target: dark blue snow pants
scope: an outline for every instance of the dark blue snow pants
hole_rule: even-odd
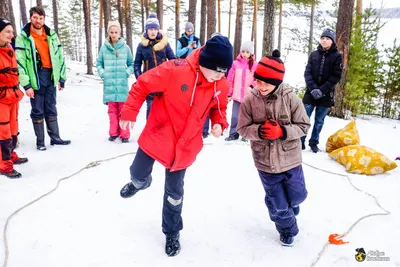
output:
[[[265,200],[266,206],[268,207],[270,219],[274,222],[279,233],[286,236],[296,236],[299,232],[295,215],[294,216],[293,207],[296,207],[305,200],[308,194],[305,185],[303,170],[301,165],[296,167],[285,172],[276,174],[268,173],[258,170],[264,189],[266,193]]]
[[[181,215],[183,202],[184,188],[184,178],[186,169],[172,172],[168,169],[165,169],[165,184],[162,217],[162,231],[167,235],[176,235],[183,227],[183,223]],[[149,156],[140,148],[138,148],[136,155],[130,168],[131,180],[136,189],[143,190],[149,187],[152,181],[152,171],[155,160]]]

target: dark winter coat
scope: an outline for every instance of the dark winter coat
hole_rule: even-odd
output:
[[[167,36],[160,31],[156,39],[154,40],[149,40],[146,33],[142,35],[142,42],[138,45],[134,62],[134,73],[137,78],[143,73],[159,65],[168,60],[175,59],[176,57],[168,42]]]
[[[156,93],[148,120],[138,140],[139,147],[148,155],[172,171],[185,169],[192,164],[203,147],[202,130],[205,120],[209,114],[213,125],[220,124],[223,130],[227,128],[226,111],[228,100],[227,94],[230,86],[225,78],[213,83],[207,81],[200,70],[199,61],[199,56],[202,49],[197,49],[185,59],[169,61],[140,76],[130,91],[128,98],[123,107],[121,114],[121,120],[136,121],[140,109],[147,95],[151,93]]]
[[[317,50],[311,53],[304,74],[307,89],[303,98],[303,103],[326,107],[330,107],[334,105],[334,93],[336,84],[340,81],[342,72],[342,56],[338,50],[336,44],[332,44],[331,49],[325,51],[320,44]],[[319,88],[325,96],[317,100],[309,93],[313,90]]]

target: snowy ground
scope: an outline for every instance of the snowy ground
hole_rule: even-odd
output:
[[[250,149],[247,145],[225,145],[222,138],[212,141],[212,145],[205,146],[194,165],[188,169],[185,181],[185,202],[183,211],[184,229],[181,233],[182,251],[176,258],[168,258],[164,253],[164,237],[161,231],[161,214],[164,179],[164,170],[159,164],[155,165],[152,186],[131,199],[120,199],[119,190],[129,179],[129,167],[134,155],[125,156],[84,171],[68,180],[62,182],[58,190],[17,214],[10,222],[7,234],[9,245],[9,258],[8,267],[72,267],[185,266],[310,266],[315,261],[331,233],[343,233],[359,218],[368,214],[382,212],[371,197],[354,189],[345,177],[333,175],[312,168],[308,165],[345,175],[344,167],[330,159],[325,152],[314,154],[308,150],[303,152],[304,168],[309,196],[302,206],[298,220],[300,232],[292,249],[279,246],[277,233],[264,204],[264,193],[252,161]],[[144,124],[144,111],[140,115],[129,144],[108,142],[108,123],[107,108],[102,103],[102,85],[97,77],[83,75],[85,66],[77,64],[69,64],[70,70],[66,89],[58,95],[59,120],[62,137],[72,139],[72,145],[65,147],[53,147],[49,145],[46,152],[36,151],[34,134],[29,116],[30,107],[28,98],[24,97],[20,107],[20,118],[21,143],[17,153],[30,159],[28,164],[15,168],[23,174],[23,179],[13,180],[0,176],[0,230],[4,227],[7,217],[17,209],[53,188],[59,179],[71,174],[84,167],[90,162],[136,151],[136,141]],[[366,219],[356,226],[345,239],[350,244],[339,246],[329,245],[315,266],[359,266],[355,260],[356,248],[383,252],[391,261],[378,263],[365,261],[363,266],[400,266],[398,250],[400,246],[400,179],[400,167],[389,173],[377,176],[350,175],[351,181],[359,188],[376,196],[383,207],[392,213],[388,216],[379,216]],[[373,148],[393,159],[400,154],[400,121],[371,118],[359,118],[357,122],[362,144]],[[328,136],[349,122],[328,117],[321,138],[322,150]],[[0,236],[0,262],[4,260],[3,236]]]

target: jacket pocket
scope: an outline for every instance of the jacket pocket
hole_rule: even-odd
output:
[[[291,165],[301,162],[301,143],[300,139],[295,139],[297,140],[283,141],[281,144],[278,149],[279,149],[279,153],[281,160],[282,158],[283,163],[281,167],[284,168]]]
[[[270,166],[270,161],[269,148],[267,144],[263,141],[253,141],[252,143],[251,141],[251,146],[253,158],[255,163],[258,165]]]

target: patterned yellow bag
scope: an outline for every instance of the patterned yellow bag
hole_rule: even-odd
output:
[[[370,148],[364,146],[358,145],[351,145],[336,150],[329,154],[329,156],[346,167],[346,171],[353,173],[364,174],[371,175],[378,174],[395,169],[397,166],[395,162],[391,160],[387,157],[380,153]]]
[[[337,149],[350,145],[359,145],[360,143],[360,139],[356,126],[356,121],[352,121],[349,123],[343,128],[339,130],[329,137],[326,144],[326,151],[329,153]]]

